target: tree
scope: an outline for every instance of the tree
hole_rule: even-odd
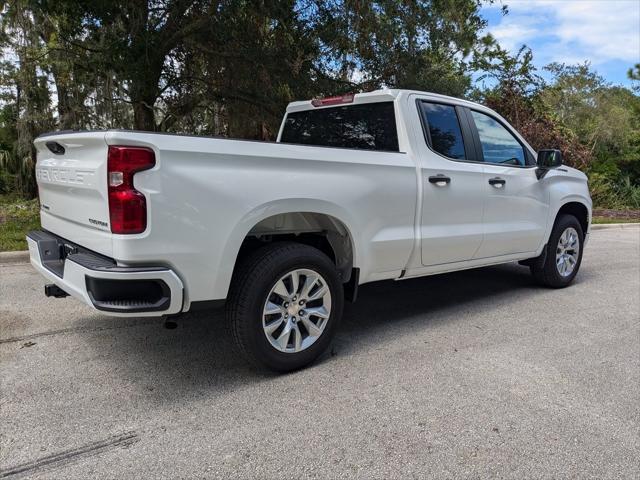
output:
[[[213,101],[224,107],[217,110],[218,116],[224,117],[224,133],[232,137],[262,139],[273,139],[279,127],[283,112],[288,102],[296,99],[313,97],[321,92],[323,80],[318,78],[314,69],[319,50],[314,31],[300,16],[297,10],[300,4],[296,0],[282,1],[272,5],[255,0],[240,2],[232,2],[219,10],[215,20],[207,28],[187,41],[184,46],[186,60],[183,65],[197,65],[201,67],[181,76],[186,90],[192,83],[200,87],[202,100],[198,105],[205,106]]]
[[[130,102],[133,109],[133,128],[154,131],[158,129],[155,112],[157,102],[164,92],[172,87],[170,72],[172,65],[172,53],[185,39],[207,25],[215,12],[219,2],[194,0],[170,0],[128,1],[115,0],[96,2],[89,0],[59,0],[43,5],[44,15],[50,14],[70,19],[80,14],[80,26],[73,22],[62,24],[59,32],[62,42],[66,44],[76,61],[82,65],[82,59],[88,54],[93,65],[113,74],[115,81],[122,85],[121,90],[127,96],[116,100]]]
[[[35,195],[33,138],[46,130],[119,128],[229,136],[256,139],[274,139],[286,104],[291,101],[349,92],[366,91],[382,87],[419,89],[458,96],[475,96],[501,112],[537,148],[559,146],[570,164],[586,168],[593,157],[615,159],[615,166],[625,172],[636,171],[638,146],[638,97],[626,89],[606,85],[586,66],[550,66],[555,81],[544,84],[532,64],[532,52],[525,48],[513,56],[502,50],[491,36],[482,33],[486,23],[480,14],[481,0],[283,0],[274,3],[259,0],[0,0],[0,47],[11,54],[0,62],[0,167],[18,178],[21,190]],[[471,91],[473,72],[482,72],[490,87]],[[640,77],[638,65],[629,78]]]
[[[542,92],[542,100],[558,117],[563,124],[578,136],[581,142],[588,147],[593,154],[602,157],[609,157],[622,154],[630,148],[638,131],[638,116],[640,109],[640,98],[627,89],[610,85],[600,76],[591,70],[589,63],[572,66],[553,64],[546,67],[553,75],[553,83]]]
[[[492,50],[490,59],[482,65],[485,72],[477,80],[481,82],[488,79],[494,84],[494,88],[489,88],[480,93],[480,97],[484,97],[484,101],[497,106],[501,114],[510,120],[516,129],[521,129],[523,122],[529,122],[529,117],[535,108],[534,103],[537,94],[544,83],[533,63],[533,54],[528,47],[522,46],[516,54],[512,55],[498,47]]]
[[[627,77],[634,82],[633,90],[639,93],[640,93],[640,63],[638,63],[634,65],[634,67],[629,69],[627,73]]]
[[[470,71],[494,41],[490,36],[481,34],[486,24],[479,11],[482,2],[478,0],[434,0],[410,1],[384,0],[372,2],[362,2],[358,0],[327,1],[316,2],[317,31],[322,44],[327,74],[344,84],[343,91],[357,87],[367,90],[383,86],[424,90],[464,97],[471,85]]]
[[[43,54],[39,28],[32,13],[25,7],[27,3],[18,0],[7,7],[1,5],[4,14],[0,25],[3,43],[13,46],[14,61],[2,61],[2,79],[11,79],[9,88],[4,91],[5,103],[8,99],[12,107],[5,106],[4,114],[15,115],[15,138],[11,150],[2,154],[1,165],[6,171],[16,176],[16,188],[18,192],[28,196],[36,195],[35,174],[36,153],[32,140],[41,132],[53,129],[54,123],[50,106],[50,95],[46,72],[40,68],[39,60]],[[10,127],[3,125],[5,132],[10,131]]]
[[[592,163],[592,154],[580,142],[574,133],[565,127],[555,114],[541,100],[541,94],[547,88],[533,63],[533,55],[529,48],[523,46],[514,56],[499,48],[495,50],[493,60],[485,65],[486,72],[479,80],[489,79],[495,84],[491,87],[475,93],[479,100],[500,113],[521,133],[534,149],[556,148],[562,151],[565,162],[578,168],[585,169]]]

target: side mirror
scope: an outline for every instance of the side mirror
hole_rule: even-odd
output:
[[[562,165],[562,154],[560,150],[554,149],[544,149],[538,151],[537,162],[537,168],[538,166],[536,173],[539,180],[545,176],[548,170],[556,168]]]

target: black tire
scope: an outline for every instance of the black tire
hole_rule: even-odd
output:
[[[584,248],[584,233],[581,224],[574,215],[564,214],[557,218],[550,236],[545,252],[537,258],[532,260],[530,267],[531,273],[539,284],[552,288],[564,288],[571,284],[578,272],[580,267]],[[578,257],[576,264],[571,274],[564,276],[560,274],[556,261],[556,251],[560,237],[567,228],[574,228],[578,235],[579,247]]]
[[[226,312],[235,342],[241,354],[253,365],[280,372],[286,372],[299,369],[310,364],[328,348],[337,328],[342,315],[344,296],[342,284],[334,264],[326,255],[317,249],[306,245],[289,242],[277,242],[261,248],[253,252],[238,265],[233,277],[227,302]],[[272,288],[284,275],[296,269],[308,269],[319,273],[325,281],[331,294],[331,312],[322,332],[315,342],[302,351],[294,353],[281,352],[271,345],[263,328],[263,308]]]

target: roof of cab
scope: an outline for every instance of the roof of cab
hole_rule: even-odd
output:
[[[394,101],[400,96],[407,96],[412,94],[421,95],[426,95],[432,98],[441,100],[456,104],[477,107],[482,105],[467,100],[435,93],[415,90],[395,89],[388,89],[383,89],[362,93],[356,93],[352,102],[345,103],[344,105],[367,103],[372,103],[386,101]],[[329,105],[316,107],[312,105],[312,100],[298,101],[289,103],[286,110],[287,113],[320,108],[329,108],[341,105],[339,104]]]

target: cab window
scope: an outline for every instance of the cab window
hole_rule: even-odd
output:
[[[526,156],[523,146],[503,125],[493,118],[483,113],[471,110],[471,114],[478,132],[484,158],[484,162],[504,165],[525,166],[526,162]]]
[[[399,146],[395,115],[393,102],[377,102],[292,112],[287,114],[281,138],[281,143],[287,143],[331,147],[359,149],[392,152],[399,152]]]
[[[423,101],[419,103],[423,122],[426,130],[427,140],[433,150],[442,155],[451,159],[462,160],[466,158],[462,132],[457,114],[454,106]]]

